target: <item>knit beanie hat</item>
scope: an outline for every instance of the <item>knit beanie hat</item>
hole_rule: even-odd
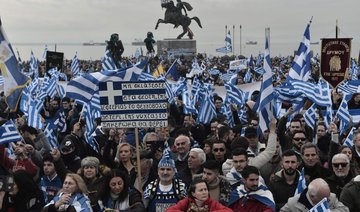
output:
[[[172,157],[172,155],[169,148],[166,148],[163,153],[163,155],[160,161],[159,162],[158,166],[159,168],[162,167],[168,167],[175,168],[175,163]]]

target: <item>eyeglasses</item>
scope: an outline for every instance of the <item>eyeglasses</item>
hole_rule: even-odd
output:
[[[306,141],[306,138],[293,138],[293,140],[298,141]]]
[[[223,152],[226,150],[223,148],[216,148],[212,150],[215,152],[220,152],[218,151]]]
[[[347,163],[335,163],[331,164],[336,168],[339,168],[341,165],[341,167],[345,167],[349,164]]]

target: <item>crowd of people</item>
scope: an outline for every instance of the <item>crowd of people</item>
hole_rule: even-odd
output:
[[[134,211],[167,212],[188,211],[198,212],[215,211],[307,211],[326,198],[331,211],[360,211],[360,204],[356,199],[360,189],[360,132],[355,131],[353,135],[353,147],[344,145],[345,135],[339,135],[338,123],[331,123],[328,128],[320,119],[314,130],[307,126],[302,113],[295,113],[291,106],[280,119],[272,118],[268,130],[263,133],[259,132],[259,116],[253,109],[257,96],[252,96],[245,106],[246,120],[241,120],[234,115],[235,127],[230,127],[222,112],[223,98],[215,95],[214,100],[217,116],[208,124],[196,123],[194,115],[184,113],[184,106],[180,99],[174,104],[169,104],[168,126],[164,128],[152,128],[140,129],[139,134],[141,148],[136,149],[134,129],[101,128],[101,119],[93,120],[97,125],[95,139],[99,152],[84,140],[86,123],[81,117],[81,106],[68,97],[47,99],[41,114],[44,120],[52,119],[60,111],[64,112],[67,128],[64,132],[58,132],[59,148],[51,148],[48,139],[42,130],[29,126],[21,111],[7,113],[5,101],[0,101],[0,120],[2,124],[9,119],[16,119],[15,124],[24,139],[17,142],[0,145],[0,175],[5,185],[0,193],[1,211]],[[275,86],[285,78],[292,60],[285,63],[279,58],[273,58],[273,66],[282,67],[282,73],[274,81]],[[208,59],[207,66],[215,66],[221,72],[225,72],[231,57]],[[80,61],[82,69],[89,73],[101,70],[101,61]],[[178,65],[178,71],[185,77],[192,64],[191,60],[182,57],[182,63]],[[223,85],[223,79],[217,76],[203,74],[202,79],[210,81],[217,85]],[[358,94],[354,94],[352,99],[354,108],[360,109]],[[65,61],[64,72],[71,78],[70,61]],[[298,182],[305,177],[306,188],[298,192]],[[245,72],[238,72],[237,84],[243,84]],[[154,69],[162,59],[155,57],[149,62]],[[342,101],[334,92],[333,100],[335,105]],[[254,81],[261,80],[261,76],[252,71]],[[40,73],[45,74],[45,64],[40,64]],[[163,61],[164,67],[170,67],[170,61]],[[140,164],[137,164],[136,151],[140,156]],[[316,74],[318,70],[315,64],[312,71]],[[205,61],[199,54],[198,59]],[[137,175],[141,169],[141,176]]]

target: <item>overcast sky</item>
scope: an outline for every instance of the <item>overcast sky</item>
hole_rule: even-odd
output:
[[[73,43],[90,41],[88,40],[101,41],[108,40],[111,33],[118,32],[123,43],[130,43],[136,38],[145,38],[147,31],[152,31],[156,39],[174,38],[180,33],[180,29],[173,29],[173,25],[160,25],[159,30],[153,30],[158,18],[163,18],[165,10],[160,7],[160,0],[0,0],[0,15],[8,37],[11,42],[42,42],[46,43],[57,42],[68,42]],[[232,26],[235,25],[235,44],[239,43],[239,26],[242,25],[242,42],[253,40],[263,43],[265,26],[271,28],[271,44],[282,43],[293,43],[296,50],[309,19],[313,16],[313,22],[310,30],[312,42],[324,37],[335,37],[335,24],[337,18],[340,29],[340,37],[353,37],[353,47],[352,52],[358,54],[360,46],[360,0],[354,0],[273,0],[187,0],[195,8],[188,13],[190,17],[196,16],[201,19],[203,29],[199,28],[194,21],[190,26],[195,35],[195,39],[200,43],[223,43],[226,24],[232,31]]]

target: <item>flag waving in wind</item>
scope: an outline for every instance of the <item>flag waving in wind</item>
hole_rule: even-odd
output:
[[[230,31],[229,29],[228,33],[225,38],[225,47],[220,48],[216,49],[216,52],[225,53],[225,54],[228,53],[232,52],[232,40],[230,32]]]
[[[302,40],[298,49],[288,76],[287,81],[291,79],[295,79],[305,81],[307,81],[311,73],[311,68],[310,59],[311,61],[310,54],[310,25],[312,21],[312,17],[310,21],[310,22],[307,26],[304,33],[303,40]]]
[[[15,110],[19,101],[21,94],[22,90],[30,80],[28,77],[21,73],[18,67],[18,62],[15,55],[13,50],[7,38],[4,30],[2,26],[1,19],[0,22],[0,68],[2,75],[4,79],[4,90],[6,97],[6,101],[10,109]]]

